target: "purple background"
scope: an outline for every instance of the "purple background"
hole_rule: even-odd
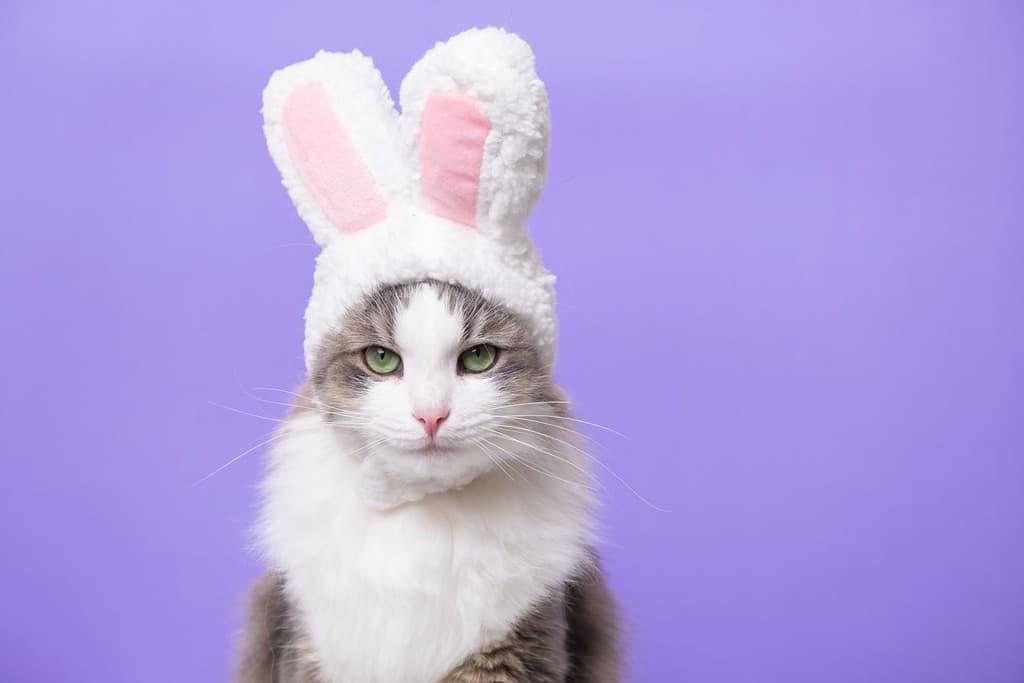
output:
[[[259,450],[199,486],[193,482],[262,439],[274,425],[213,404],[280,418],[279,396],[253,387],[293,388],[302,380],[301,321],[315,252],[263,148],[259,93],[271,71],[323,49],[361,49],[374,56],[392,88],[431,43],[472,25],[502,24],[531,40],[550,91],[554,128],[549,188],[531,223],[548,265],[560,276],[561,346],[558,375],[577,400],[580,417],[614,426],[629,439],[596,432],[601,460],[666,513],[648,507],[604,470],[607,566],[627,616],[633,682],[1015,682],[1024,680],[1024,327],[1022,321],[1024,182],[1024,27],[1015,2],[763,2],[476,2],[388,3],[8,0],[0,4],[0,59],[6,78],[0,113],[0,221],[5,239],[0,280],[3,327],[3,470],[0,479],[0,680],[15,682],[149,683],[223,680],[229,673],[242,591],[261,566],[246,548],[262,461]]]

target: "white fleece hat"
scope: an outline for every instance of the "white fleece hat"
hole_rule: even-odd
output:
[[[469,30],[433,47],[407,74],[400,89],[401,116],[395,109],[389,92],[372,61],[357,51],[345,54],[324,52],[274,73],[263,93],[264,129],[269,149],[296,208],[322,249],[317,260],[313,292],[306,311],[305,356],[308,370],[321,343],[353,305],[382,285],[428,278],[464,285],[520,314],[530,325],[536,346],[550,367],[555,353],[554,278],[541,264],[523,223],[543,190],[550,128],[546,91],[535,72],[533,53],[523,39],[497,28]]]

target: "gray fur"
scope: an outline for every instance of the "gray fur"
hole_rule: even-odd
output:
[[[238,683],[320,683],[320,679],[309,642],[298,623],[298,618],[284,593],[285,587],[282,577],[269,572],[252,587],[250,595],[249,615],[237,678]]]
[[[316,405],[355,409],[370,382],[393,381],[402,375],[377,376],[365,366],[362,350],[373,345],[394,348],[393,332],[396,316],[418,286],[434,287],[452,311],[462,314],[464,346],[486,343],[499,347],[498,361],[489,373],[498,379],[510,403],[562,400],[562,394],[529,341],[528,326],[514,313],[457,284],[428,281],[385,286],[370,295],[359,309],[351,312],[321,346],[309,382],[295,409],[299,411],[319,410],[330,421],[333,415]],[[586,567],[534,607],[502,641],[471,655],[443,679],[441,683],[615,683],[621,679],[616,609],[595,555]],[[329,683],[319,677],[313,652],[298,615],[288,597],[285,577],[269,573],[253,588],[237,683]],[[553,412],[566,416],[563,403],[552,404]]]

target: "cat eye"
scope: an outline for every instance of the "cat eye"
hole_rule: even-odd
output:
[[[466,372],[473,373],[481,373],[493,367],[498,357],[498,353],[496,348],[488,344],[480,344],[464,351],[459,357],[459,367]]]
[[[401,359],[399,355],[392,350],[382,347],[368,347],[364,352],[364,359],[368,368],[375,373],[383,375],[391,374],[397,370],[401,363]]]

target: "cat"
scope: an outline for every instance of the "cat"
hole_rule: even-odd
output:
[[[618,614],[593,547],[593,483],[562,393],[532,340],[527,322],[507,308],[462,285],[425,279],[380,287],[347,313],[317,347],[301,397],[278,433],[264,483],[259,535],[270,569],[252,590],[238,677],[238,683],[613,683],[621,678]]]

